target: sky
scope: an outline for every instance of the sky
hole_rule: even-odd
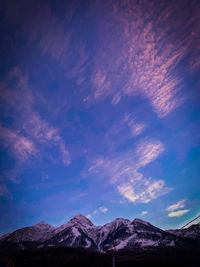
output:
[[[200,2],[196,0],[118,0],[71,0],[67,1],[41,0],[2,0],[0,4],[0,23],[1,27],[0,44],[0,110],[1,114],[0,127],[0,235],[22,227],[35,224],[42,220],[56,226],[63,224],[77,214],[86,215],[95,225],[101,225],[120,217],[129,219],[140,218],[164,229],[179,228],[200,214],[200,59]]]

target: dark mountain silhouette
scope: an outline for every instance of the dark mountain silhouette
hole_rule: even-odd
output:
[[[122,218],[118,218],[113,221],[102,226],[96,226],[85,216],[78,214],[67,223],[58,227],[54,227],[44,222],[43,221],[35,225],[17,230],[0,238],[0,250],[22,250],[27,248],[60,247],[80,247],[103,252],[115,249],[115,250],[128,249],[134,249],[138,248],[147,250],[149,248],[189,248],[198,246],[200,243],[200,224],[190,226],[188,229],[179,230],[169,230],[165,231],[147,222],[137,218],[132,221]]]

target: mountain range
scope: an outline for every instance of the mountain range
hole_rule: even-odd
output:
[[[19,229],[13,232],[0,237],[0,250],[8,248],[17,249],[36,248],[60,246],[65,247],[81,247],[103,252],[114,249],[116,250],[123,249],[143,248],[141,249],[169,247],[183,248],[200,246],[200,224],[192,225],[186,229],[168,230],[163,230],[150,224],[150,223],[137,218],[132,221],[128,220],[129,219],[118,218],[113,221],[102,226],[96,226],[87,218],[79,213],[67,223],[58,227],[51,226],[43,221],[32,226]]]

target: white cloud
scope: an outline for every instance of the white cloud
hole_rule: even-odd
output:
[[[154,181],[150,181],[144,177],[143,178],[140,183],[135,184],[127,183],[119,185],[117,188],[120,194],[125,198],[131,202],[136,202],[147,203],[154,199],[158,198],[158,197],[167,193],[172,189],[165,187],[165,182],[162,180]]]
[[[130,184],[126,183],[128,184],[123,184],[117,187],[120,194],[131,202],[136,202],[134,201],[138,200],[138,196],[136,195],[132,186],[130,185],[132,184]]]
[[[102,177],[108,177],[110,182],[118,191],[124,198],[131,202],[136,202],[147,203],[156,198],[169,192],[171,188],[166,187],[164,180],[159,179],[157,180],[150,177],[146,177],[138,170],[158,158],[164,150],[163,144],[158,140],[149,139],[145,138],[139,143],[134,152],[130,151],[117,157],[101,157],[94,160],[90,166],[89,171],[101,176]]]
[[[142,210],[141,215],[145,215],[148,214],[148,211],[143,211]]]
[[[185,200],[181,200],[176,203],[171,205],[166,208],[167,211],[172,211],[186,207],[185,206],[185,204],[186,200],[184,199]]]
[[[163,180],[159,180],[157,181],[156,181],[152,183],[147,187],[146,192],[146,196],[147,194],[145,201],[145,202],[149,202],[151,199],[155,199],[156,198],[162,194],[163,194],[163,190],[165,186],[165,182]]]
[[[156,140],[152,141],[148,140],[144,140],[139,144],[137,148],[136,153],[138,157],[137,168],[143,167],[145,166],[156,159],[164,150],[164,146],[163,145],[160,141]]]
[[[98,212],[98,210],[94,210],[93,213],[93,214],[97,214]]]
[[[90,219],[92,218],[91,214],[86,215],[87,218]]]
[[[168,217],[180,217],[186,213],[187,213],[191,210],[187,209],[183,209],[185,210],[179,210],[172,212],[168,214]]]
[[[103,207],[99,207],[99,211],[103,213],[107,213],[108,209],[106,207],[102,206]]]
[[[94,215],[100,212],[105,214],[106,212],[107,214],[108,208],[104,206],[102,206],[97,209],[93,211],[93,213]]]

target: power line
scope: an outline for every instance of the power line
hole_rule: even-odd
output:
[[[200,218],[200,215],[198,215],[198,216],[189,222],[185,225],[180,228],[183,229],[188,226],[188,225],[192,223],[198,219]]]

